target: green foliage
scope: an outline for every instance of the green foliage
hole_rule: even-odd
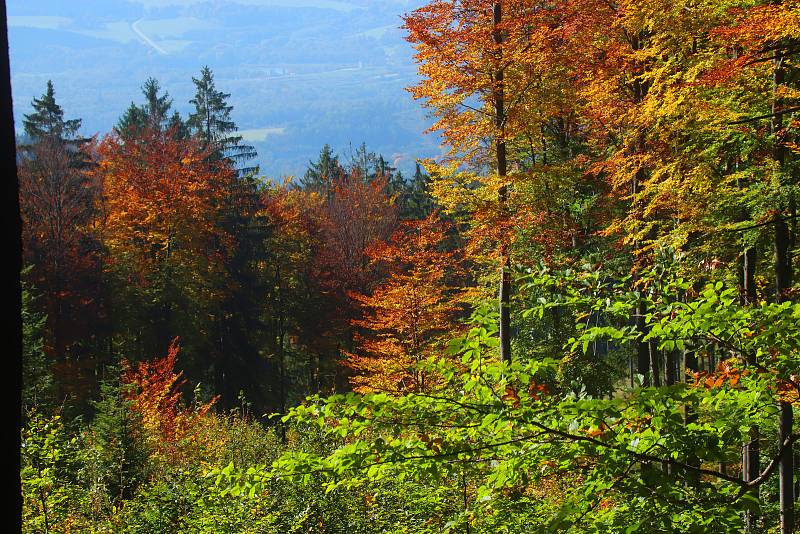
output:
[[[566,343],[563,354],[588,351],[591,344],[601,339],[624,345],[643,335],[627,325],[636,299],[648,298],[651,310],[649,339],[665,350],[690,344],[697,350],[711,340],[729,347],[734,360],[716,372],[670,386],[624,388],[611,398],[594,397],[558,380],[559,357],[500,364],[495,359],[496,340],[493,314],[480,309],[467,336],[453,341],[450,351],[463,356],[459,366],[441,360],[426,362],[450,382],[441,392],[393,397],[383,393],[312,398],[283,418],[341,441],[331,453],[303,449],[286,453],[270,466],[240,470],[231,465],[215,472],[219,484],[231,493],[255,495],[265,490],[275,477],[333,491],[385,481],[446,484],[468,469],[476,482],[465,512],[477,532],[485,525],[504,523],[496,515],[546,531],[621,532],[636,524],[642,531],[701,532],[712,527],[719,532],[739,532],[744,511],[761,505],[737,475],[722,473],[710,466],[738,461],[740,446],[751,426],[774,429],[780,397],[799,389],[792,374],[800,365],[800,343],[793,334],[800,329],[800,304],[765,304],[757,308],[741,307],[734,298],[735,292],[718,283],[709,285],[690,301],[680,298],[689,288],[684,280],[646,277],[658,289],[647,292],[624,290],[624,282],[609,282],[597,271],[556,275],[546,272],[531,275],[529,284],[559,290],[557,298],[545,299],[528,311],[535,316],[554,306],[583,311],[592,309],[609,317],[609,326],[577,325],[577,335]],[[460,515],[454,513],[444,531],[461,531]],[[756,367],[745,367],[749,355],[756,354]]]
[[[188,131],[187,126],[181,118],[179,113],[175,111],[170,115],[173,102],[168,92],[161,93],[161,88],[159,83],[156,79],[151,77],[146,80],[141,89],[142,94],[145,98],[145,103],[139,106],[132,102],[130,106],[120,118],[115,127],[115,131],[124,139],[135,139],[141,136],[142,132],[147,129],[157,132],[170,132],[175,139],[184,139],[188,137]]]
[[[415,173],[402,189],[399,200],[400,204],[400,218],[407,220],[420,220],[425,218],[431,214],[435,208],[435,203],[429,192],[430,177],[424,173],[419,162],[418,162],[415,169]]]
[[[85,451],[80,447],[79,439],[67,430],[60,415],[44,415],[35,411],[27,413],[26,424],[22,430],[21,471],[23,502],[22,518],[24,532],[63,532],[85,528],[88,522],[83,512],[87,506],[89,495],[80,477]]]
[[[321,150],[317,162],[309,161],[308,167],[304,175],[299,182],[300,187],[306,190],[318,192],[326,197],[330,194],[334,183],[344,175],[345,169],[340,165],[338,155],[335,155],[329,145],[325,144]]]
[[[48,413],[54,408],[55,398],[54,381],[48,360],[44,352],[43,340],[46,317],[36,311],[33,302],[34,298],[31,288],[23,284],[21,309],[22,313],[23,341],[22,368],[22,385],[21,400],[23,415],[27,412],[35,409],[41,412]]]
[[[86,438],[88,443],[93,482],[104,492],[103,501],[109,505],[121,505],[123,501],[131,499],[141,484],[148,478],[148,453],[141,432],[141,424],[137,419],[137,414],[131,410],[131,403],[125,396],[125,386],[120,382],[118,370],[108,369],[109,377],[101,385],[101,398],[93,404],[96,411],[93,423],[88,429]]]

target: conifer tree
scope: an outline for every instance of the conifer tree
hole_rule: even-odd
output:
[[[96,452],[94,468],[98,478],[106,490],[109,499],[114,503],[130,498],[145,478],[148,465],[148,451],[141,437],[141,417],[132,408],[132,401],[126,397],[129,386],[120,380],[120,371],[116,368],[108,368],[109,378],[102,382],[100,399],[92,404],[97,412],[89,432],[89,443]]]
[[[55,99],[55,93],[52,81],[48,80],[45,93],[39,98],[34,98],[32,102],[33,113],[24,115],[23,125],[27,136],[34,140],[49,137],[61,139],[70,139],[75,137],[81,125],[81,119],[64,120],[64,112]]]
[[[124,138],[134,138],[139,137],[144,129],[148,128],[158,132],[165,132],[170,131],[176,139],[185,139],[188,134],[187,127],[176,110],[170,116],[173,100],[169,97],[169,93],[165,91],[161,95],[161,88],[159,82],[153,77],[147,79],[141,89],[145,99],[145,104],[137,106],[133,101],[119,120],[115,128],[116,132]]]
[[[23,417],[26,411],[36,408],[41,412],[47,412],[51,407],[55,399],[52,372],[44,351],[44,331],[46,318],[33,307],[34,297],[28,284],[23,283],[22,298],[23,349],[22,356],[23,376],[22,401]]]
[[[121,135],[126,135],[142,128],[145,122],[144,113],[141,107],[132,102],[120,118],[115,128],[116,132]]]
[[[205,147],[211,148],[213,158],[218,160],[227,159],[237,166],[256,157],[255,147],[241,144],[243,137],[234,133],[239,129],[229,115],[234,107],[228,104],[230,94],[217,90],[215,85],[212,71],[207,66],[202,69],[200,78],[192,78],[196,88],[195,97],[189,102],[195,106],[195,112],[190,114],[186,124],[191,134],[200,139]],[[257,172],[257,167],[240,167],[238,172],[242,175]]]
[[[143,109],[146,125],[159,129],[163,126],[167,125],[171,119],[167,119],[173,101],[166,92],[159,96],[160,86],[158,81],[152,77],[147,80],[141,89],[146,101]]]
[[[344,176],[344,170],[339,161],[339,156],[334,154],[329,144],[326,143],[321,150],[318,158],[316,162],[309,161],[309,165],[304,176],[300,180],[300,187],[305,190],[323,193],[327,196],[332,189],[332,185],[342,177]]]
[[[423,171],[421,165],[417,161],[414,174],[409,182],[405,183],[400,198],[400,217],[405,220],[416,220],[423,219],[430,215],[434,209],[434,201],[428,190],[428,185],[430,181],[430,177]]]

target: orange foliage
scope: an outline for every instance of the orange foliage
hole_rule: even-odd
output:
[[[319,315],[313,319],[313,330],[318,331],[319,320],[325,321],[327,334],[325,339],[316,340],[321,353],[338,354],[341,339],[349,337],[351,322],[360,315],[358,304],[350,298],[350,293],[366,293],[372,290],[377,280],[375,265],[371,262],[368,251],[371,247],[389,237],[397,226],[397,209],[394,198],[387,194],[387,178],[378,176],[375,180],[366,180],[355,171],[348,176],[343,176],[333,184],[330,191],[324,198],[316,193],[311,194],[310,202],[313,206],[310,215],[313,219],[315,238],[313,244],[313,262],[308,266],[310,277],[325,300],[324,309],[317,310]]]
[[[403,18],[409,41],[414,45],[421,82],[410,90],[415,98],[423,99],[438,119],[430,129],[440,132],[451,151],[450,156],[463,161],[487,163],[484,140],[488,137],[512,139],[515,134],[539,126],[531,124],[521,95],[529,91],[543,90],[545,69],[541,62],[540,48],[550,42],[549,28],[541,21],[547,18],[546,11],[538,9],[528,1],[512,0],[502,2],[502,21],[496,27],[493,22],[493,0],[434,0]],[[504,113],[507,117],[501,127],[494,123],[493,99],[500,85],[508,97]],[[495,32],[502,34],[502,45],[495,43]],[[503,83],[497,82],[496,73],[503,71]]]
[[[743,64],[763,54],[769,54],[774,44],[784,39],[800,39],[800,0],[785,0],[780,2],[771,2],[732,10],[735,20],[732,24],[714,29],[711,33],[723,43],[729,46],[737,45],[743,49],[745,61],[736,64]]]
[[[272,229],[267,246],[271,251],[276,309],[288,312],[290,305],[294,315],[286,325],[289,344],[300,347],[312,357],[311,379],[313,387],[331,390],[347,382],[338,361],[342,345],[351,339],[352,321],[361,316],[359,304],[350,297],[350,293],[368,293],[376,285],[379,275],[377,266],[371,261],[367,251],[377,242],[387,239],[397,226],[397,207],[384,176],[366,178],[355,170],[348,174],[336,173],[321,191],[296,188],[288,181],[263,192],[261,202],[263,212]]]
[[[186,274],[186,287],[208,297],[212,296],[208,279],[222,270],[222,261],[231,242],[231,237],[222,232],[216,223],[226,186],[234,179],[234,171],[223,163],[208,163],[208,153],[195,140],[180,140],[171,135],[153,131],[144,131],[140,139],[123,141],[114,135],[106,137],[97,148],[100,160],[96,175],[102,189],[102,216],[100,222],[102,238],[114,262],[129,264],[128,276],[135,277],[132,282],[147,285],[154,283],[153,277],[169,267],[174,275]]]
[[[435,214],[423,220],[404,223],[388,242],[378,244],[369,249],[369,255],[374,263],[383,264],[388,271],[388,279],[369,295],[353,293],[352,298],[361,305],[366,317],[352,322],[363,331],[356,338],[356,350],[345,353],[345,364],[357,373],[349,380],[357,392],[379,391],[398,392],[431,390],[434,379],[415,367],[419,362],[440,352],[443,341],[452,330],[458,310],[458,289],[452,285],[452,276],[458,272],[457,255],[453,252],[442,250],[447,230]]]
[[[727,360],[719,363],[715,372],[695,372],[691,374],[694,379],[694,385],[699,386],[701,385],[708,389],[718,388],[723,386],[727,382],[731,387],[735,387],[738,383],[742,376],[748,375],[749,371],[740,369],[732,366]]]
[[[690,373],[690,375],[694,380],[694,387],[700,387],[701,386],[707,389],[716,389],[725,386],[726,384],[730,387],[736,387],[742,377],[749,375],[753,371],[736,367],[729,361],[723,361],[717,365],[717,367],[713,372],[703,371]],[[778,379],[775,385],[775,389],[779,398],[784,402],[792,404],[796,404],[800,403],[800,396],[798,393],[798,383],[800,383],[798,375],[791,375],[789,379]],[[769,372],[762,368],[754,372],[761,373]]]
[[[442,206],[453,213],[470,212],[469,253],[474,260],[491,264],[498,249],[510,251],[517,236],[541,246],[549,258],[554,249],[576,247],[582,229],[568,210],[582,184],[581,171],[589,166],[586,161],[559,166],[558,154],[571,154],[573,143],[588,134],[587,122],[580,115],[587,98],[579,93],[579,81],[591,81],[588,68],[596,69],[596,47],[603,46],[599,32],[617,23],[618,13],[609,5],[599,1],[563,2],[556,6],[521,0],[495,2],[487,0],[436,0],[404,17],[409,41],[414,45],[421,81],[409,91],[433,111],[438,120],[431,129],[440,133],[450,150],[445,165],[425,164],[433,178],[433,193]],[[505,142],[509,169],[505,176],[493,176],[498,141]],[[464,171],[464,163],[491,169],[486,177]],[[502,14],[497,24],[493,15],[493,6],[500,5]],[[522,236],[518,230],[528,228],[538,229]],[[591,175],[585,182],[594,185],[596,178]],[[525,253],[513,262],[525,261]],[[608,110],[616,118],[619,110]]]

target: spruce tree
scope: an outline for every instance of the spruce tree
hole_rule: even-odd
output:
[[[49,137],[63,140],[74,139],[81,124],[81,119],[64,120],[64,110],[56,103],[54,89],[52,81],[48,80],[45,93],[39,98],[33,98],[32,105],[34,112],[24,116],[23,124],[26,135],[34,141]]]
[[[173,100],[169,97],[169,93],[165,91],[161,95],[161,88],[159,83],[156,79],[151,77],[146,80],[141,89],[146,101],[143,105],[136,105],[133,101],[114,127],[118,134],[124,138],[138,137],[144,128],[150,128],[157,132],[164,132],[171,131],[177,139],[185,138],[188,134],[187,127],[176,110],[170,116]]]
[[[235,134],[238,129],[230,115],[233,107],[226,102],[231,95],[217,90],[214,81],[213,74],[209,67],[205,66],[202,70],[200,78],[192,78],[196,88],[196,96],[189,102],[195,106],[195,112],[190,114],[187,123],[190,133],[200,139],[206,147],[212,149],[212,157],[217,160],[227,159],[237,166],[241,175],[250,174],[257,172],[257,167],[240,167],[243,163],[253,159],[256,155],[255,149],[251,146],[241,144],[243,137]]]
[[[402,219],[413,220],[423,219],[432,213],[435,207],[433,199],[428,191],[428,186],[430,178],[422,169],[420,164],[416,163],[415,172],[410,181],[404,184],[400,197],[400,215]]]
[[[300,181],[300,187],[305,190],[311,191],[315,191],[327,194],[331,188],[331,183],[337,180],[344,174],[344,170],[339,161],[338,156],[333,153],[330,145],[325,144],[321,150],[320,154],[316,162],[309,161],[309,165],[303,177]]]
[[[109,377],[101,383],[100,399],[92,403],[96,411],[91,430],[94,452],[96,477],[102,483],[111,501],[117,503],[131,498],[145,479],[148,467],[148,450],[138,433],[141,423],[139,416],[131,409],[131,401],[126,398],[126,387],[120,377],[120,368],[106,368]]]
[[[190,137],[190,132],[187,123],[183,120],[178,111],[174,111],[167,122],[166,129],[168,131],[173,132],[173,136],[177,139],[186,139]]]
[[[46,317],[34,308],[34,297],[28,283],[23,282],[22,299],[23,348],[22,357],[23,370],[22,399],[23,418],[28,411],[35,410],[40,413],[50,414],[55,404],[55,392],[52,371],[44,350],[44,333]]]
[[[162,130],[168,127],[170,121],[168,114],[171,108],[173,102],[166,90],[163,94],[159,94],[160,90],[160,85],[158,81],[151,77],[145,83],[142,88],[142,92],[145,97],[145,103],[142,109],[144,113],[145,124],[158,130]]]
[[[115,127],[116,132],[122,137],[131,135],[135,136],[137,132],[140,132],[143,127],[145,122],[143,109],[132,101],[129,106],[120,118]]]
[[[226,102],[230,95],[218,90],[215,85],[212,71],[207,66],[202,69],[200,78],[192,78],[197,92],[191,102],[195,109],[186,122],[189,134],[210,151],[209,162],[226,162],[237,170],[240,178],[229,185],[219,210],[219,223],[228,235],[237,236],[236,245],[227,257],[225,267],[231,283],[226,286],[225,296],[215,317],[216,341],[212,354],[215,390],[221,395],[220,406],[231,408],[235,405],[237,392],[246,391],[249,399],[262,402],[261,382],[252,371],[260,365],[263,340],[260,333],[263,328],[259,318],[263,305],[263,297],[266,290],[262,285],[263,276],[257,266],[267,261],[263,246],[267,230],[266,221],[259,215],[260,193],[258,181],[254,176],[258,168],[245,166],[246,162],[257,156],[254,147],[241,144],[242,137],[235,134],[237,127],[230,116],[233,107]]]

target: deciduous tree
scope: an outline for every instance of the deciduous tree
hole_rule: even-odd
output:
[[[459,279],[459,266],[455,251],[446,250],[446,227],[434,214],[423,220],[404,222],[387,242],[374,244],[367,252],[371,260],[386,269],[388,277],[369,294],[351,294],[364,310],[363,318],[354,320],[353,324],[359,329],[355,337],[355,349],[346,353],[345,364],[356,373],[349,380],[354,389],[359,392],[380,391],[399,393],[414,391],[430,391],[435,387],[436,377],[426,375],[419,364],[428,358],[444,356],[446,336],[454,334],[458,308],[459,288],[455,285]]]

